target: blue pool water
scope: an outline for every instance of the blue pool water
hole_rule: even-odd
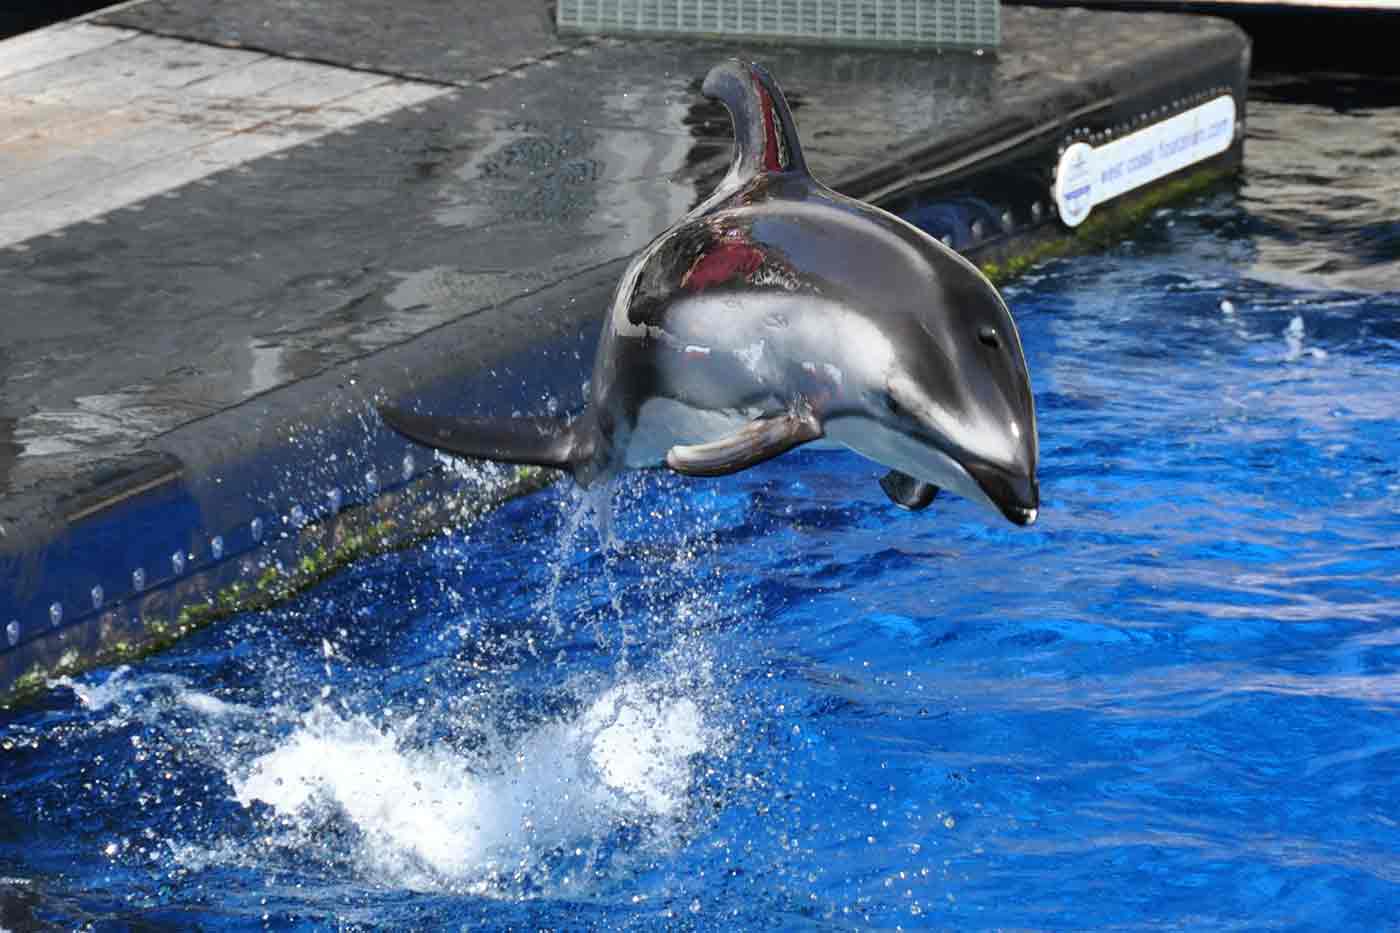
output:
[[[853,455],[797,452],[730,480],[692,482],[656,472],[629,480],[610,507],[558,486],[415,550],[366,561],[285,607],[220,624],[137,666],[56,682],[37,705],[0,716],[0,927],[462,929],[1379,929],[1400,919],[1400,622],[1400,225],[1313,177],[1287,127],[1317,119],[1329,129],[1312,135],[1335,165],[1343,120],[1326,109],[1253,110],[1251,174],[1242,189],[1159,215],[1110,254],[1049,263],[1009,288],[1035,383],[1042,438],[1042,520],[1021,530],[948,495],[919,515],[895,510],[875,485],[880,470]],[[1340,219],[1299,244],[1320,200]]]

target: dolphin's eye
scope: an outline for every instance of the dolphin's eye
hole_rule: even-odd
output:
[[[984,326],[978,330],[978,339],[983,345],[993,349],[999,348],[1001,344],[996,330],[992,327],[988,326]]]
[[[892,393],[887,391],[884,397],[885,404],[888,411],[895,416],[903,416],[904,412],[904,408],[898,400]]]

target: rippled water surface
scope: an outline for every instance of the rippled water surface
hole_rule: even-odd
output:
[[[1019,530],[948,495],[920,515],[896,511],[875,485],[879,470],[853,455],[799,452],[730,480],[693,482],[651,473],[624,486],[602,534],[578,493],[556,487],[419,549],[366,562],[281,610],[237,618],[140,665],[54,684],[40,705],[0,717],[0,927],[179,929],[193,927],[756,929],[1376,929],[1400,916],[1400,286],[1390,193],[1397,166],[1395,110],[1337,114],[1326,106],[1256,105],[1250,173],[1241,188],[1159,216],[1112,253],[1045,265],[1007,291],[1029,355],[1041,421],[1043,510],[1037,526]],[[1308,163],[1331,158],[1334,169],[1310,185]]]
[[[1216,220],[1239,225],[1251,248],[1248,271],[1265,278],[1310,287],[1333,287],[1400,292],[1400,79],[1358,79],[1341,76],[1264,76],[1255,85],[1256,98],[1250,101],[1247,169],[1241,189],[1241,211],[1223,211]]]

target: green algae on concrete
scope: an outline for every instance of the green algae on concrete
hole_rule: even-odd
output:
[[[1104,249],[1114,244],[1128,231],[1142,223],[1156,210],[1178,203],[1205,192],[1234,175],[1234,167],[1212,166],[1195,171],[1096,208],[1078,228],[1070,229],[1057,224],[1050,233],[1029,236],[1015,248],[1001,253],[994,258],[976,260],[978,267],[994,284],[1001,285],[1010,281],[1048,260]]]

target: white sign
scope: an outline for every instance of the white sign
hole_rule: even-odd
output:
[[[1236,108],[1233,96],[1225,95],[1098,147],[1081,142],[1069,146],[1061,156],[1057,168],[1054,194],[1061,218],[1070,227],[1079,225],[1096,205],[1227,150],[1234,140]]]

